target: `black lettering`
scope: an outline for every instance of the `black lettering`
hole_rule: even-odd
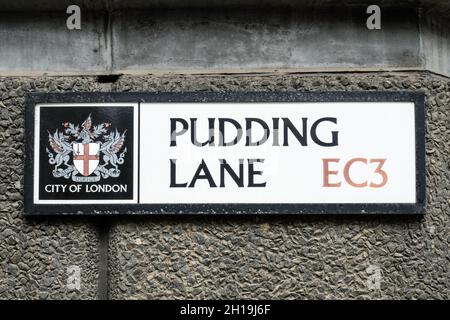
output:
[[[240,140],[242,137],[242,128],[240,124],[235,120],[230,118],[219,118],[219,135],[220,133],[219,142],[219,146],[233,146],[237,144]],[[225,123],[227,122],[231,124],[236,128],[237,132],[237,136],[230,142],[225,142]]]
[[[284,141],[283,146],[289,146],[288,139],[288,130],[293,133],[296,138],[300,143],[303,146],[307,146],[307,118],[302,118],[303,131],[301,135],[299,132],[288,118],[282,118],[284,125]]]
[[[246,118],[246,142],[245,146],[258,146],[262,144],[268,140],[270,132],[268,125],[263,120],[256,118]],[[264,132],[262,138],[258,141],[253,142],[252,139],[252,122],[258,123],[263,128]]]
[[[319,119],[315,121],[311,128],[311,137],[313,141],[317,144],[321,146],[327,147],[336,146],[338,145],[338,131],[332,131],[332,138],[331,142],[325,142],[319,139],[317,135],[317,128],[320,123],[325,121],[332,122],[332,123],[337,124],[337,119],[335,118],[329,117],[325,117]]]
[[[214,145],[214,133],[213,135],[214,129],[214,123],[215,119],[213,118],[208,118],[209,129],[208,132],[208,140],[202,143],[197,140],[197,130],[196,126],[197,118],[190,118],[191,126],[191,141],[193,145],[198,146],[204,146],[208,144],[212,146]]]
[[[254,170],[254,163],[263,163],[264,161],[264,159],[248,159],[248,166],[249,164],[248,173],[248,187],[264,187],[266,186],[266,182],[260,183],[255,183],[254,180],[254,176],[257,175],[262,175],[263,171],[258,171]]]
[[[195,185],[196,181],[200,179],[204,179],[208,180],[209,185],[214,188],[217,187],[207,166],[204,160],[202,159],[201,163],[198,168],[193,178],[188,187],[190,188],[195,187]]]
[[[279,146],[279,118],[272,118],[273,124],[273,146]]]
[[[176,159],[170,159],[170,186],[171,188],[182,187],[186,187],[187,185],[187,183],[177,183],[176,180]]]
[[[170,146],[176,146],[176,137],[181,135],[185,133],[188,129],[188,124],[184,119],[178,118],[172,118],[170,119],[171,125],[171,139]],[[176,123],[178,122],[182,124],[182,130],[181,130],[178,132],[176,132]]]
[[[244,187],[244,177],[243,173],[244,169],[244,159],[239,159],[239,174],[238,176],[228,163],[224,159],[220,159],[221,166],[220,167],[220,187],[225,187],[225,171],[227,171],[229,175],[235,182],[238,187]]]

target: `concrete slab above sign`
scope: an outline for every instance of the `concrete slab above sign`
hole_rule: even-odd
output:
[[[185,9],[145,9],[130,10],[122,8],[105,12],[94,6],[89,11],[82,6],[81,30],[68,30],[66,23],[69,16],[64,9],[49,12],[35,11],[0,12],[0,72],[0,76],[43,75],[84,75],[139,74],[257,73],[292,72],[395,71],[428,70],[444,75],[450,75],[450,56],[448,19],[409,6],[402,8],[382,7],[382,29],[376,30],[368,29],[366,7],[350,7],[328,8],[318,5],[318,7],[258,9],[233,8]],[[26,1],[33,8],[37,7],[34,2]],[[44,3],[39,8],[46,8]]]
[[[306,213],[423,213],[425,198],[424,123],[424,94],[408,92],[381,92],[365,93],[332,92],[326,93],[124,93],[31,94],[27,100],[27,154],[25,182],[25,209],[28,214],[56,214],[69,213],[92,214],[121,214],[255,213],[301,214]]]
[[[421,63],[420,48],[420,39],[417,33],[419,20],[415,9],[387,9],[383,11],[383,29],[374,31],[366,28],[367,15],[364,9],[340,9],[331,10],[272,10],[268,11],[254,10],[201,10],[191,11],[187,14],[185,10],[163,10],[118,12],[114,14],[113,35],[113,69],[121,73],[169,72],[230,72],[284,70],[358,70],[409,69],[420,68]],[[399,19],[398,16],[408,16],[408,19]]]
[[[83,12],[83,24],[81,30],[69,30],[66,26],[67,15],[64,10],[59,12],[0,12],[0,58],[2,62],[0,66],[0,75],[30,75],[47,73],[60,74],[104,74],[110,64],[109,40],[104,28],[107,23],[107,15],[103,12]]]

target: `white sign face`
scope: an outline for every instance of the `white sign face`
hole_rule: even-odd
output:
[[[104,93],[86,94],[89,102],[80,101],[83,97],[76,93],[71,101],[66,94],[59,103],[54,95],[47,99],[45,95],[31,96],[27,102],[27,157],[25,181],[25,210],[34,213],[219,213],[423,213],[425,198],[424,95],[416,93],[354,93],[239,93],[217,94],[212,93],[160,94],[133,93],[118,94]],[[90,102],[96,99],[114,102],[102,103]]]
[[[141,103],[140,194],[140,203],[408,203],[416,203],[414,103],[356,103],[308,103],[298,102],[294,103]]]

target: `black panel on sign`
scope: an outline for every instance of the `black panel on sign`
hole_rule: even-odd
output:
[[[64,200],[133,199],[133,138],[133,108],[120,106],[84,107],[67,105],[63,107],[53,106],[41,106],[40,111],[39,184],[39,199],[44,200]]]

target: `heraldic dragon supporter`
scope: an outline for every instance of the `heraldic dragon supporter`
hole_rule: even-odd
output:
[[[125,141],[125,137],[126,129],[122,134],[117,131],[110,130],[110,123],[102,123],[93,127],[90,113],[86,120],[80,126],[67,122],[62,124],[63,128],[60,132],[57,128],[53,134],[49,132],[49,143],[52,151],[46,148],[49,158],[49,163],[54,166],[52,173],[55,178],[62,178],[71,179],[76,182],[96,182],[111,177],[119,177],[121,171],[118,167],[125,162],[126,147],[121,151]]]

